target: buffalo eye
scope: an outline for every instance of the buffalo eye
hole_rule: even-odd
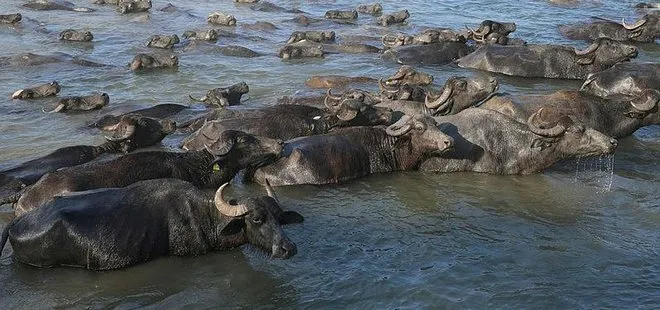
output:
[[[457,83],[457,87],[460,89],[465,89],[467,86],[467,82],[464,80],[459,80]]]
[[[261,225],[263,223],[263,219],[260,217],[255,217],[250,220],[256,225]]]
[[[419,131],[423,131],[427,128],[423,125],[425,124],[420,123],[416,123],[418,124],[415,124],[415,129]]]

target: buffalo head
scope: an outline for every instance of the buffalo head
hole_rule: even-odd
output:
[[[422,72],[416,71],[412,66],[404,65],[397,70],[394,74],[385,80],[385,85],[394,85],[392,86],[400,85],[405,83],[421,85],[430,85],[433,81],[433,76],[429,74]]]
[[[452,137],[444,133],[438,128],[435,120],[429,116],[419,114],[414,116],[404,115],[395,123],[386,128],[386,133],[391,136],[396,137],[404,137],[409,140],[416,153],[428,156],[434,156],[442,154],[453,149],[454,142]]]
[[[543,149],[554,146],[562,154],[564,158],[583,157],[607,154],[614,152],[618,144],[617,140],[591,128],[586,128],[581,125],[575,124],[571,117],[565,115],[558,120],[548,122],[544,120],[544,108],[540,108],[537,112],[530,116],[527,123],[530,130],[537,135],[542,136],[533,141],[531,147],[534,148],[539,147]]]
[[[442,93],[437,98],[431,98],[427,95],[425,100],[425,104],[427,108],[435,110],[437,115],[444,115],[455,114],[480,102],[486,99],[498,89],[498,82],[494,78],[486,76],[472,77],[474,78],[458,77],[453,77],[447,80],[442,89]]]
[[[12,95],[12,99],[33,99],[51,96],[58,94],[61,88],[57,81],[53,81],[53,82],[41,85],[15,91]]]
[[[325,106],[341,121],[349,125],[357,126],[364,125],[389,125],[392,121],[392,110],[388,108],[373,106],[380,102],[380,98],[362,90],[349,90],[345,92],[340,96],[333,95],[329,88],[324,101]]]
[[[185,39],[194,40],[215,41],[218,39],[219,35],[218,31],[214,29],[208,29],[210,30],[195,31],[189,30],[184,32],[182,36]]]
[[[92,41],[94,37],[93,36],[91,32],[87,31],[79,31],[72,29],[68,29],[63,31],[62,31],[59,36],[60,41],[61,40],[70,41],[80,41],[87,42]]]
[[[137,54],[129,65],[131,69],[135,71],[140,70],[146,69],[161,68],[167,68],[174,67],[178,66],[178,56],[174,55],[167,55],[155,54],[151,55],[140,53],[142,54]]]
[[[207,21],[210,23],[216,24],[224,26],[235,26],[237,21],[236,22],[236,18],[232,15],[219,12],[213,12],[207,17]]]
[[[249,92],[249,87],[246,82],[241,82],[231,86],[223,88],[216,88],[208,91],[204,97],[198,99],[193,97],[190,95],[191,100],[203,102],[207,104],[214,105],[220,107],[235,105],[240,105],[242,95]]]
[[[166,136],[176,130],[176,126],[175,122],[168,120],[161,120],[147,117],[143,117],[136,114],[128,114],[123,116],[120,121],[116,126],[112,135],[105,137],[109,142],[117,144],[122,152],[127,153],[138,148],[150,146],[160,142]]]
[[[380,94],[385,98],[392,100],[405,100],[423,102],[426,96],[426,89],[418,85],[406,83],[395,86],[390,86],[386,85],[384,81],[380,78],[379,83]]]
[[[275,161],[280,155],[283,145],[283,141],[278,139],[274,139],[258,136],[235,130],[225,130],[215,137],[211,137],[206,134],[214,135],[213,133],[200,130],[201,135],[204,137],[204,148],[216,158],[214,165],[219,161],[228,158],[233,158],[237,167],[244,168],[248,167],[253,168],[257,168]]]
[[[149,47],[168,49],[172,48],[174,45],[180,43],[180,41],[179,37],[175,34],[173,35],[154,35],[150,37],[148,42],[147,42],[146,46]]]
[[[660,115],[658,106],[660,99],[660,91],[653,89],[645,89],[638,95],[633,98],[630,102],[630,109],[626,112],[624,114],[629,117],[639,119],[643,119],[650,115],[654,119],[653,124],[660,124]]]
[[[19,13],[13,13],[15,14],[0,15],[0,23],[9,24],[17,23],[18,22],[22,20],[22,15]]]
[[[287,259],[296,254],[297,250],[296,244],[289,240],[282,229],[281,225],[303,222],[303,217],[295,211],[283,211],[274,191],[266,181],[265,188],[268,196],[252,197],[236,201],[232,200],[227,201],[224,196],[224,190],[228,183],[221,186],[216,192],[214,202],[218,212],[229,219],[219,232],[223,236],[240,236],[248,243],[258,247],[270,253],[273,258]]]
[[[638,51],[636,47],[606,38],[600,38],[583,50],[575,50],[575,53],[578,58],[577,61],[579,65],[595,65],[604,68],[608,68],[618,63],[637,57]]]
[[[622,19],[621,26],[628,31],[628,38],[633,41],[648,42],[653,42],[655,39],[660,37],[660,14],[648,14],[643,17],[632,24],[628,24]]]

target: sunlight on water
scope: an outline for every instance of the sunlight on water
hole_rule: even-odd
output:
[[[614,162],[615,154],[609,154],[607,155],[602,155],[595,157],[579,158],[575,160],[575,175],[573,181],[576,184],[586,184],[597,187],[600,192],[607,192],[611,191],[614,177]]]

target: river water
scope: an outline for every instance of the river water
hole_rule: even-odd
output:
[[[409,172],[374,176],[335,186],[296,186],[276,189],[283,205],[304,215],[305,223],[286,227],[287,234],[298,246],[298,254],[289,260],[275,260],[249,246],[204,256],[163,258],[132,268],[110,272],[94,272],[72,268],[36,269],[13,262],[9,245],[0,260],[0,308],[179,308],[355,308],[360,309],[479,308],[656,308],[660,301],[660,164],[660,126],[649,126],[622,140],[615,156],[564,162],[541,174],[526,176],[501,176],[467,173],[442,174]],[[275,53],[293,30],[319,29],[336,31],[339,37],[353,35],[379,35],[384,32],[371,17],[361,16],[357,25],[326,23],[304,27],[285,21],[295,14],[254,11],[227,0],[169,1],[182,10],[170,13],[158,11],[168,2],[156,0],[149,14],[119,15],[112,7],[92,5],[90,0],[72,2],[98,10],[91,13],[58,11],[38,12],[21,8],[22,0],[1,0],[0,13],[22,12],[24,19],[20,27],[0,26],[0,57],[26,52],[50,55],[59,52],[111,65],[102,69],[58,64],[25,67],[0,66],[0,168],[5,168],[67,145],[100,143],[104,137],[84,125],[102,113],[147,107],[157,103],[188,103],[188,93],[200,95],[209,89],[246,81],[250,87],[248,105],[269,105],[278,97],[305,90],[304,81],[312,74],[340,74],[354,76],[387,77],[399,67],[375,55],[329,55],[323,60],[282,62]],[[644,14],[632,8],[635,1],[583,1],[575,7],[551,6],[545,1],[426,1],[382,1],[386,12],[406,8],[412,14],[407,25],[390,27],[392,31],[415,32],[423,26],[460,28],[467,24],[474,27],[482,20],[515,21],[519,29],[512,35],[532,43],[558,43],[585,47],[587,43],[566,41],[558,33],[556,24],[587,20],[591,16],[631,21]],[[182,34],[184,30],[206,28],[205,16],[216,9],[236,15],[238,22],[235,32],[246,37],[220,39],[217,45],[241,44],[265,55],[257,58],[236,58],[200,50],[181,52],[179,69],[141,74],[131,73],[126,66],[136,53],[148,50],[143,46],[151,34]],[[61,97],[100,91],[110,94],[111,104],[100,112],[47,115],[40,110],[55,99],[19,103],[8,98],[15,89],[56,80],[62,85]],[[524,94],[579,88],[580,82],[498,77],[501,91]],[[319,18],[329,9],[349,9],[358,4],[349,0],[329,1],[274,1],[280,6],[299,9]],[[449,76],[483,74],[449,65],[416,67],[435,76],[436,84],[442,84]],[[92,44],[70,44],[57,41],[58,33],[67,28],[91,30],[96,38]],[[658,62],[660,49],[657,43],[641,45],[638,60]],[[269,31],[250,30],[240,25],[258,21],[273,22],[279,29]],[[245,195],[262,191],[258,186],[240,184],[232,188],[232,195]],[[177,134],[166,138],[157,148],[174,149],[185,135]],[[9,206],[0,208],[0,225],[4,226],[12,216]]]

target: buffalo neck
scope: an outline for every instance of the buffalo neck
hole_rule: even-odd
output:
[[[355,143],[363,146],[369,152],[370,167],[371,173],[380,173],[393,171],[408,170],[416,168],[421,163],[420,154],[415,154],[413,146],[407,137],[394,137],[387,134],[384,127],[372,127],[367,126],[363,127],[354,127],[340,133],[346,136]]]
[[[216,208],[215,204],[211,198],[210,203],[209,210],[212,215],[212,218],[214,222],[215,231],[213,237],[212,248],[215,250],[224,250],[237,247],[244,244],[248,243],[247,236],[244,229],[242,229],[238,232],[231,235],[222,235],[222,232],[225,227],[230,224],[233,218],[228,217],[221,214],[219,212]]]
[[[194,180],[189,180],[196,186],[206,188],[216,188],[229,181],[240,171],[240,168],[234,160],[231,160],[232,156],[226,156],[216,157],[204,149],[204,150],[182,153],[185,158],[185,161],[188,167],[188,171],[198,171],[197,175]]]

